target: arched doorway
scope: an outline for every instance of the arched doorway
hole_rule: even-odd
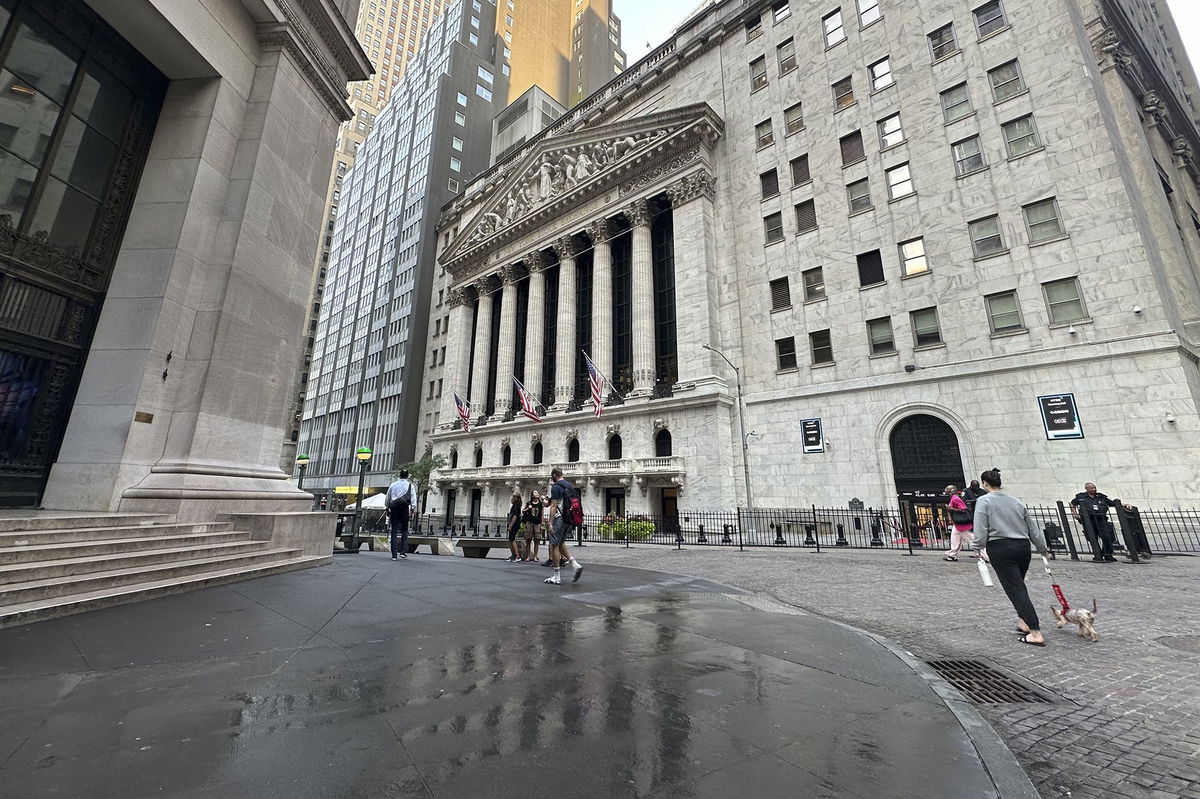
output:
[[[923,494],[938,495],[947,484],[964,485],[964,473],[958,437],[948,423],[930,414],[915,414],[902,419],[891,431],[889,438],[896,490],[900,495]]]

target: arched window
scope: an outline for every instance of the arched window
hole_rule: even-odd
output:
[[[450,468],[454,469],[458,467],[458,449],[452,449],[450,455]]]
[[[532,464],[541,464],[543,461],[543,448],[541,442],[535,442],[532,448]]]
[[[483,451],[482,447],[477,447],[475,450],[475,467],[482,467],[483,463]]]
[[[501,455],[502,465],[506,466],[511,464],[511,451],[509,445],[504,445],[501,451]]]
[[[672,437],[668,429],[662,429],[655,435],[655,453],[656,457],[670,457],[672,454]]]
[[[573,438],[568,441],[567,454],[567,458],[568,462],[578,462],[580,458],[580,446],[577,438]]]
[[[619,434],[615,433],[608,438],[608,456],[609,460],[618,460],[622,458],[622,440]]]

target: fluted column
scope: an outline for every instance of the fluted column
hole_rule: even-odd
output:
[[[683,178],[667,189],[672,204],[673,250],[677,277],[684,273],[690,278],[675,283],[677,319],[681,317],[677,309],[685,309],[687,324],[677,324],[677,348],[678,382],[712,381],[715,375],[724,375],[726,367],[712,351],[703,349],[704,345],[720,347],[715,325],[718,318],[717,299],[720,295],[715,264],[715,229],[713,205],[715,186],[713,177],[706,172],[697,172]]]
[[[470,350],[472,338],[471,322],[472,318],[472,303],[465,288],[450,290],[448,300],[450,307],[450,316],[451,346],[448,359],[450,362],[446,371],[451,381],[450,388],[465,397],[471,373]],[[448,418],[458,418],[452,415]]]
[[[564,236],[552,245],[560,261],[555,361],[555,408],[565,408],[573,401],[577,372],[576,331],[577,327],[576,310],[577,279],[576,256],[579,248],[572,237]]]
[[[512,378],[515,362],[517,271],[515,266],[510,265],[501,269],[499,273],[501,284],[501,314],[496,375],[495,398],[495,413],[503,418],[511,411],[513,388]]]
[[[600,219],[587,228],[593,244],[593,272],[591,324],[592,328],[590,356],[598,369],[605,378],[611,380],[613,371],[613,290],[611,244],[611,225],[607,219]]]
[[[536,251],[525,257],[525,265],[529,273],[529,293],[527,309],[524,371],[522,381],[531,394],[540,401],[542,388],[543,368],[545,296],[546,290],[545,273],[546,257],[542,252]]]
[[[490,296],[494,289],[489,278],[485,276],[478,279],[475,283],[478,298],[477,302],[478,306],[474,336],[474,354],[472,366],[471,402],[477,414],[485,414],[489,365],[490,340],[492,321],[492,302]]]
[[[649,207],[645,201],[638,201],[624,210],[632,228],[631,309],[632,331],[632,366],[633,388],[630,396],[648,396],[652,394],[655,381],[655,341],[653,295],[652,250],[650,226],[652,215]]]

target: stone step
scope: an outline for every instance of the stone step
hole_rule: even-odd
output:
[[[265,549],[269,546],[269,542],[249,540],[244,534],[228,534],[241,537],[233,540],[139,550],[115,551],[108,553],[22,563],[0,566],[0,587],[21,583],[140,567],[148,565],[178,562],[258,551]]]
[[[184,575],[168,576],[132,584],[101,588],[69,595],[30,601],[0,607],[0,628],[11,627],[112,606],[127,604],[219,585],[326,564],[332,556],[314,556],[302,557],[282,555],[272,559],[251,564],[225,565],[214,564],[213,568]],[[295,550],[273,550],[277,552],[295,553]]]
[[[167,548],[178,548],[249,540],[248,533],[229,530],[224,531],[158,535],[129,538],[107,538],[96,540],[9,547],[0,547],[0,564],[25,564],[92,557]]]
[[[74,513],[66,512],[56,513],[51,511],[18,515],[0,514],[0,532],[9,532],[122,526],[143,525],[172,521],[172,516],[163,514]]]
[[[298,550],[277,548],[279,549],[258,549],[243,553],[154,564],[75,575],[30,580],[25,582],[0,585],[0,611],[10,606],[48,599],[92,592],[149,582],[179,578],[204,572],[232,568],[241,568],[294,555]]]
[[[64,543],[92,541],[103,539],[127,539],[136,537],[194,533],[219,532],[231,530],[233,526],[230,522],[185,523],[169,522],[140,525],[23,531],[0,532],[0,549],[18,546],[35,546]]]

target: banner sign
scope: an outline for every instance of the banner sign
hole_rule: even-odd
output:
[[[802,450],[804,454],[821,453],[825,451],[822,424],[821,419],[806,419],[801,421],[802,441]]]
[[[1043,421],[1045,433],[1048,440],[1073,439],[1083,439],[1084,435],[1073,395],[1072,393],[1039,396],[1038,401]]]

